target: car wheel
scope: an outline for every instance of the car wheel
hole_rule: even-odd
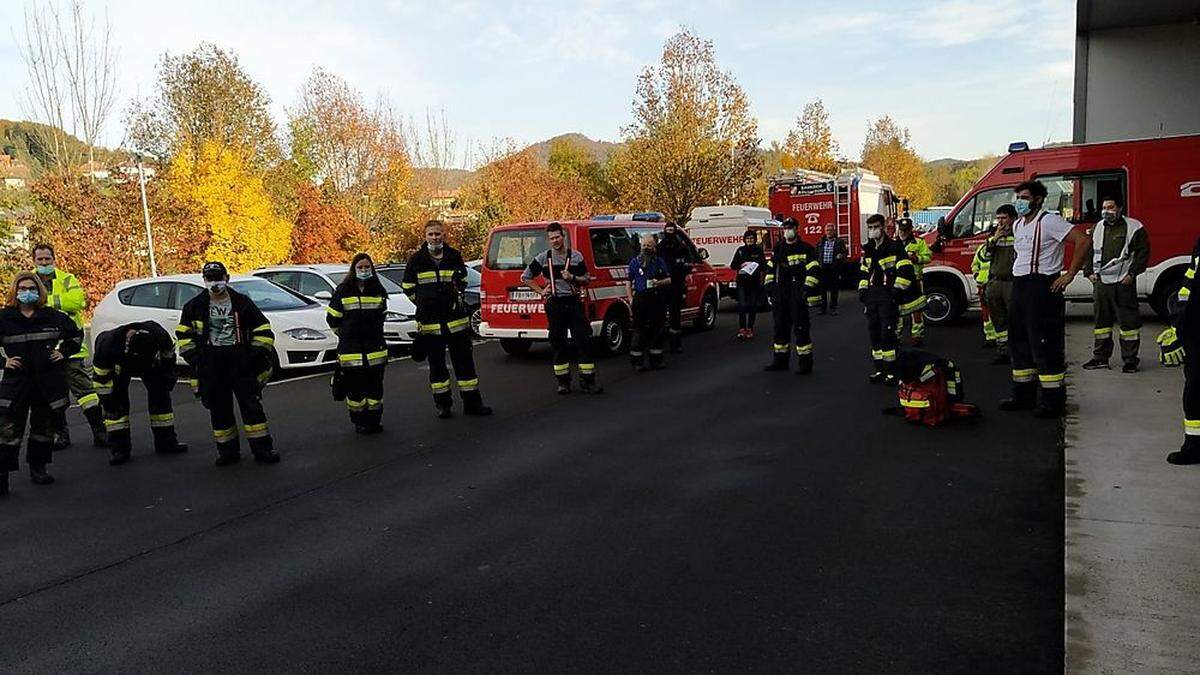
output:
[[[628,323],[623,313],[614,310],[607,314],[602,325],[600,338],[602,351],[607,355],[614,355],[619,354],[627,348],[629,339],[629,328]]]
[[[1150,302],[1152,308],[1161,319],[1168,320],[1179,311],[1178,293],[1184,285],[1185,278],[1179,273],[1160,282],[1151,297]]]
[[[480,328],[482,321],[481,312],[481,308],[477,307],[470,313],[470,327],[473,334],[476,338],[482,337],[480,333]]]
[[[527,339],[515,338],[501,338],[499,342],[502,349],[506,354],[514,356],[519,356],[527,354],[530,350],[532,345],[532,341]]]
[[[717,322],[718,308],[717,296],[710,290],[704,297],[699,308],[694,324],[695,329],[704,331],[711,330],[715,327]]]
[[[925,322],[934,325],[940,325],[945,324],[961,315],[965,309],[965,302],[958,291],[943,284],[934,283],[928,286],[926,290],[927,303],[923,311]]]

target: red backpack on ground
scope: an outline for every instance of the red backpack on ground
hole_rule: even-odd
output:
[[[897,362],[899,379],[898,391],[899,399],[906,421],[933,427],[952,417],[973,417],[978,415],[978,408],[962,402],[963,384],[961,372],[953,362],[927,352],[913,350],[901,354]]]

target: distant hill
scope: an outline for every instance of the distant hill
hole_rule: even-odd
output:
[[[0,119],[0,151],[29,166],[34,176],[40,176],[51,159],[45,144],[50,135],[50,127],[35,122],[6,120]],[[86,145],[76,137],[68,135],[67,142],[70,153],[86,160]],[[95,152],[97,162],[107,164],[121,157],[120,153],[98,147]]]
[[[560,135],[532,144],[528,148],[532,150],[541,163],[548,162],[550,147],[554,142],[562,140],[570,141],[587,149],[592,156],[598,161],[604,161],[621,144],[605,141],[593,140],[580,133],[574,132]]]
[[[442,170],[430,168],[415,167],[413,171],[414,177],[417,181],[426,181],[430,184],[437,185],[446,190],[456,190],[462,187],[474,173],[464,169],[446,169]]]

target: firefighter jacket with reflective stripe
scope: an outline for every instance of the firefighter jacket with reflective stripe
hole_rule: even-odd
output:
[[[820,265],[815,249],[805,241],[798,238],[792,242],[782,240],[777,243],[772,252],[772,256],[767,263],[766,284],[775,284],[773,289],[774,297],[785,298],[793,295],[818,297]]]
[[[409,260],[405,269],[402,285],[404,291],[416,307],[416,317],[421,333],[439,335],[443,333],[443,328],[451,334],[469,329],[469,314],[461,295],[467,284],[467,270],[460,252],[448,245],[443,245],[441,260],[435,259],[430,253],[426,243]]]
[[[861,292],[873,287],[893,288],[898,292],[897,302],[903,304],[906,298],[918,292],[915,268],[912,262],[908,259],[899,243],[886,237],[878,247],[873,240],[869,240],[864,244],[860,264],[861,277],[858,288]]]
[[[16,402],[25,401],[37,392],[54,409],[64,409],[70,402],[64,361],[52,362],[50,356],[55,349],[68,359],[79,351],[83,338],[81,329],[63,312],[45,307],[36,309],[30,317],[25,317],[17,307],[6,307],[0,311],[0,347],[5,358],[20,357],[22,366],[13,370],[5,368],[0,385],[0,415],[8,412]]]
[[[234,316],[236,343],[233,348],[241,352],[238,376],[253,376],[263,385],[269,380],[273,366],[274,338],[270,323],[262,312],[250,298],[227,286]],[[209,345],[210,294],[206,291],[199,294],[184,305],[176,332],[178,353],[191,367],[196,368],[202,389],[207,374],[204,367],[206,354],[215,348]]]
[[[1178,293],[1174,312],[1171,323],[1181,340],[1187,335],[1193,338],[1200,337],[1200,303],[1193,303],[1189,300],[1194,293],[1200,292],[1200,287],[1197,283],[1197,277],[1200,277],[1200,237],[1194,245],[1191,257],[1191,262],[1184,274],[1183,284]]]
[[[990,264],[988,278],[993,281],[1013,281],[1013,268],[1016,258],[1015,239],[1011,234],[1004,236],[993,236],[985,242],[989,252]]]
[[[387,310],[387,293],[377,277],[373,277],[360,287],[357,278],[344,281],[336,288],[327,308],[327,323],[338,336],[339,364],[347,366],[380,365],[386,362],[388,353],[384,337],[384,323]]]
[[[685,287],[683,283],[692,268],[691,253],[688,246],[680,235],[668,235],[664,234],[657,246],[657,253],[666,263],[668,267],[668,272],[672,281],[672,291],[684,292],[679,290]]]
[[[915,274],[918,281],[922,278],[923,267],[932,260],[932,251],[926,242],[923,238],[915,236],[906,240],[901,240],[898,242],[903,248],[910,261],[914,263]]]
[[[76,277],[72,274],[57,269],[49,279],[39,276],[46,288],[47,293],[46,306],[64,312],[82,330],[84,326],[83,315],[87,300],[86,293]],[[79,359],[85,359],[88,353],[86,344],[82,344],[80,350],[70,358]]]
[[[988,282],[991,262],[991,252],[988,240],[978,246],[973,257],[970,269],[974,276],[976,283],[981,286]]]
[[[93,359],[94,383],[98,394],[102,396],[111,393],[116,375],[126,375],[132,377],[143,377],[150,373],[160,373],[166,376],[172,376],[176,363],[175,343],[170,334],[155,321],[146,321],[127,324],[102,333],[96,338]],[[155,348],[149,355],[134,355],[126,353],[127,333],[131,330],[142,331],[150,334]]]

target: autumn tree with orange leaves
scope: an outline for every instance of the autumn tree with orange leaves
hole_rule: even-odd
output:
[[[349,261],[355,253],[367,247],[369,234],[364,226],[355,220],[348,210],[343,205],[329,200],[320,189],[310,184],[303,184],[298,188],[300,209],[292,230],[291,251],[291,261],[298,264],[311,264]]]

